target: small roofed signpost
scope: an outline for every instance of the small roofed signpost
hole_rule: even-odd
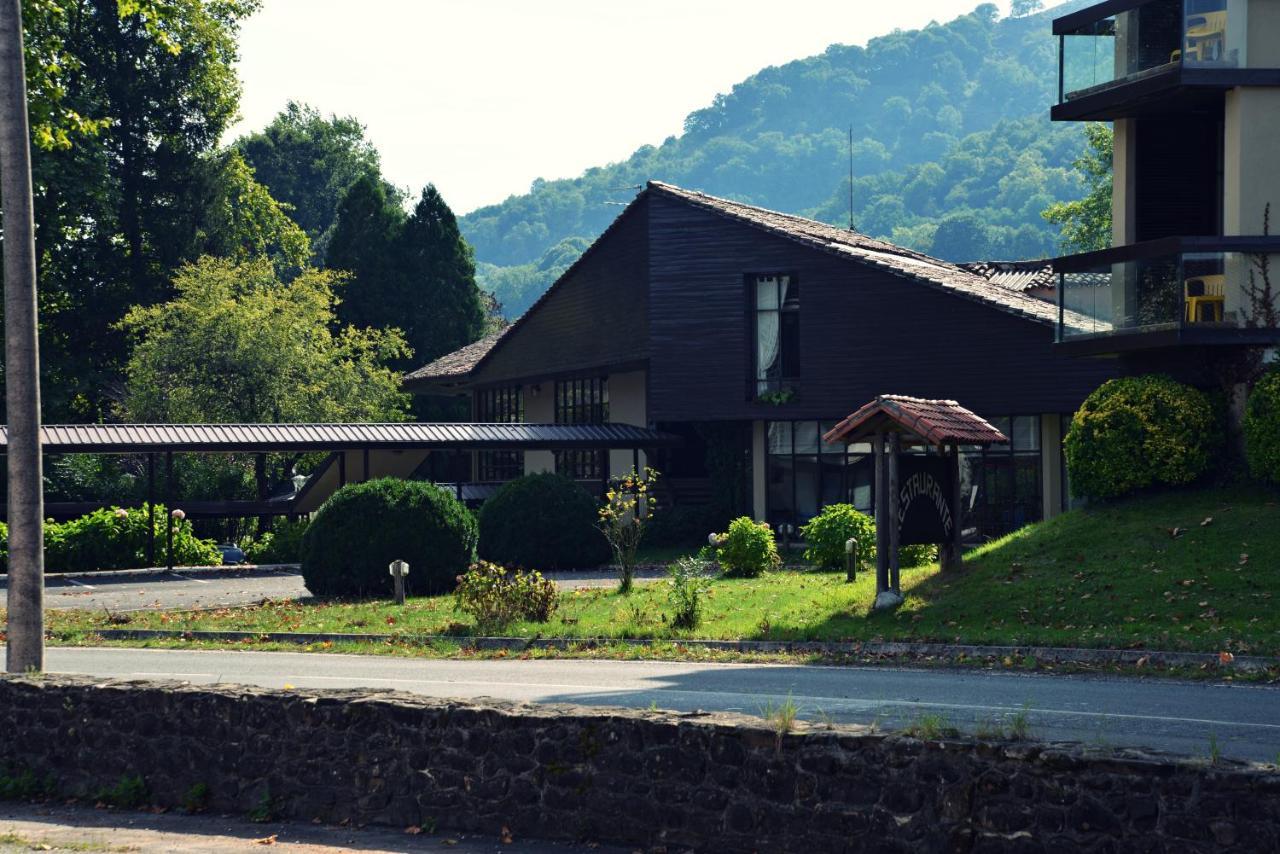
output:
[[[874,609],[893,608],[902,603],[898,552],[902,545],[937,543],[942,572],[952,572],[960,569],[962,550],[962,513],[960,463],[960,447],[1006,443],[1009,439],[989,422],[952,400],[929,400],[897,395],[880,395],[843,420],[822,437],[825,444],[870,442],[875,463],[874,509],[875,513],[877,592]],[[912,447],[925,449],[925,453],[909,452]]]

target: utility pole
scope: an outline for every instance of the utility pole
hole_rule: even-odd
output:
[[[20,673],[44,669],[43,582],[43,513],[36,274],[31,167],[20,0],[0,0],[0,197],[3,207],[3,246],[6,403],[7,409],[7,440],[9,552],[7,649],[7,671]]]

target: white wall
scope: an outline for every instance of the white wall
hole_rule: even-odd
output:
[[[554,383],[549,381],[540,383],[526,383],[523,389],[523,398],[526,422],[549,424],[554,422]],[[524,455],[524,470],[526,474],[554,471],[554,456],[552,451],[527,451]]]
[[[648,427],[646,375],[645,370],[611,374],[608,378],[609,422],[644,427]],[[611,450],[609,454],[609,475],[616,477],[625,475],[634,468],[635,458],[631,450]],[[641,452],[639,456],[639,465],[642,470],[647,464],[647,455]]]

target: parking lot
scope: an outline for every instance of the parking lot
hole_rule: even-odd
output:
[[[119,611],[217,608],[256,602],[266,599],[297,598],[309,596],[297,568],[281,566],[248,568],[152,570],[50,577],[46,580],[45,607],[51,609],[81,609]],[[7,605],[7,576],[0,577],[0,605]]]

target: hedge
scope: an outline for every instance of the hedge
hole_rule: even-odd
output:
[[[1247,401],[1243,426],[1246,459],[1250,473],[1257,479],[1273,483],[1280,483],[1280,371],[1271,371],[1263,376],[1254,387]]]
[[[481,506],[479,513],[479,554],[483,559],[501,564],[541,570],[575,569],[599,566],[610,559],[611,551],[606,539],[597,526],[600,503],[576,482],[562,475],[551,473],[537,473],[523,476],[505,484]]]
[[[1172,486],[1190,484],[1206,474],[1217,459],[1223,443],[1221,424],[1207,394],[1161,374],[1109,380],[1092,393],[1074,416],[1065,440],[1068,474],[1073,495],[1103,499],[1119,497],[1154,485]]]
[[[393,581],[387,569],[393,560],[409,562],[408,590],[420,596],[450,591],[475,558],[476,528],[474,517],[449,491],[428,482],[385,478],[343,486],[316,511],[302,538],[301,567],[306,587],[315,596],[390,597],[393,593]]]
[[[79,518],[60,523],[46,521],[44,528],[45,572],[78,572],[148,567],[147,552],[148,509],[145,504],[142,508],[101,508]],[[214,542],[195,537],[190,520],[173,520],[174,564],[188,566],[221,564],[222,558]],[[163,563],[167,559],[166,521],[170,518],[166,506],[156,504],[155,509],[155,563]],[[8,527],[0,524],[0,565],[7,572],[8,560]]]

